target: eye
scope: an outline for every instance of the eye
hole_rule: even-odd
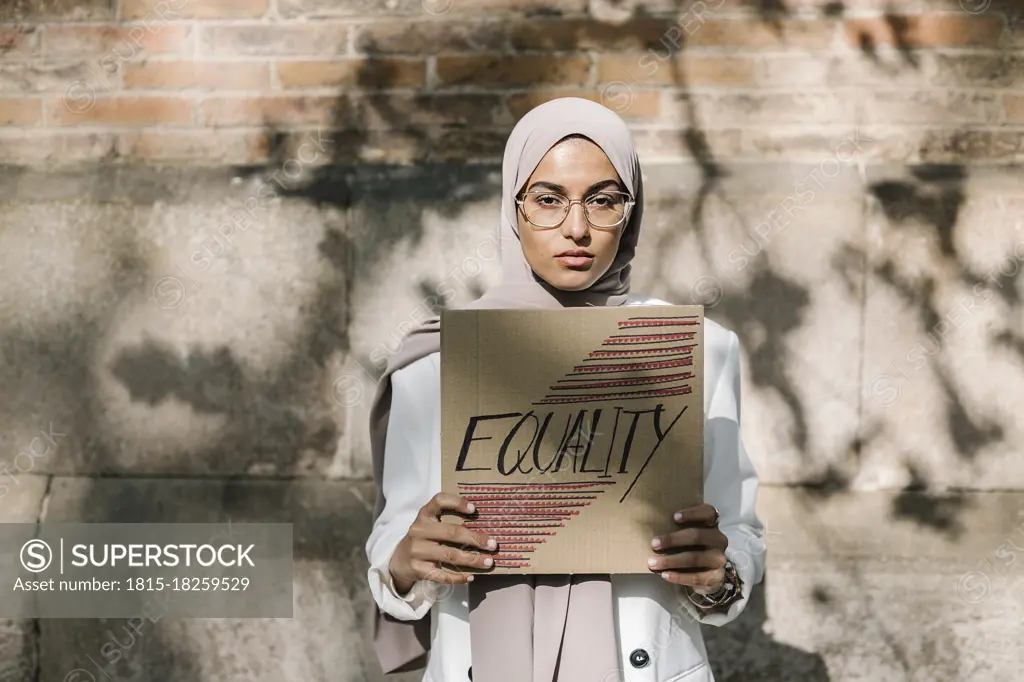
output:
[[[534,196],[534,200],[542,206],[547,206],[552,207],[561,206],[566,203],[566,199],[560,195],[554,194],[539,194]]]
[[[588,198],[587,203],[593,206],[604,208],[611,207],[620,204],[622,201],[622,197],[617,194],[613,194],[599,193]]]

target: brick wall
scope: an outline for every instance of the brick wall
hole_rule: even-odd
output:
[[[6,0],[0,8],[0,162],[34,165],[100,161],[213,164],[260,163],[312,130],[331,131],[336,144],[332,161],[405,162],[495,160],[514,121],[533,105],[553,96],[575,94],[603,101],[634,124],[645,158],[791,158],[819,154],[856,128],[876,141],[870,154],[885,160],[916,162],[1019,162],[1024,106],[1024,40],[1020,3],[985,0],[902,0],[899,15],[885,14],[882,0],[706,0],[110,0]]]

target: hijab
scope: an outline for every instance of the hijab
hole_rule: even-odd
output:
[[[605,106],[582,98],[567,97],[551,100],[531,110],[516,124],[507,141],[503,156],[500,237],[501,281],[480,298],[463,307],[473,309],[510,309],[624,305],[630,290],[630,265],[638,241],[643,210],[642,176],[631,133],[620,117]],[[471,643],[474,678],[479,682],[573,682],[583,679],[607,682],[618,680],[620,666],[609,575],[477,575],[469,585]],[[544,156],[559,141],[571,135],[583,135],[603,150],[636,203],[622,233],[617,254],[609,270],[587,290],[569,292],[550,286],[532,271],[521,248],[515,199]],[[376,497],[374,521],[386,504],[382,488],[385,443],[391,398],[391,374],[419,359],[440,350],[440,319],[435,317],[411,332],[388,362],[370,411],[370,434]],[[374,627],[374,645],[385,673],[422,668],[430,643],[430,616],[416,621],[401,621],[377,610]]]

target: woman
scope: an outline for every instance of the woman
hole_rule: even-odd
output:
[[[459,496],[440,493],[439,323],[435,319],[407,337],[382,378],[371,414],[371,439],[378,492],[374,526],[366,547],[370,565],[368,580],[378,609],[374,640],[385,672],[416,668],[429,649],[424,680],[434,682],[513,682],[712,681],[699,624],[723,625],[743,610],[764,566],[763,527],[754,512],[758,478],[742,446],[739,425],[739,356],[737,335],[707,319],[705,326],[705,504],[681,510],[674,517],[679,530],[651,540],[650,575],[473,576],[459,567],[488,568],[494,547],[487,535],[440,522],[441,513],[472,514],[472,506]],[[629,129],[615,113],[586,99],[562,98],[540,105],[518,122],[507,143],[503,163],[501,282],[468,308],[552,308],[573,306],[666,304],[630,293],[630,270],[644,210],[640,169]]]

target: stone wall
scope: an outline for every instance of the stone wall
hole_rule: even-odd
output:
[[[85,170],[3,170],[0,421],[7,478],[0,482],[0,518],[7,520],[280,520],[296,523],[296,620],[157,623],[108,674],[136,680],[381,680],[367,640],[363,543],[369,528],[365,418],[379,368],[407,327],[448,296],[467,301],[495,280],[497,262],[490,247],[497,200],[497,169],[486,166],[363,167],[319,167],[293,182],[274,181],[275,169],[97,167]],[[647,165],[650,210],[637,260],[637,290],[678,302],[705,302],[708,316],[736,330],[743,343],[744,438],[764,483],[758,508],[769,529],[769,576],[749,614],[731,628],[708,631],[709,651],[722,680],[969,680],[1016,665],[993,643],[1020,629],[1013,553],[999,552],[1019,533],[1021,495],[984,491],[1020,489],[1022,382],[1018,210],[1023,196],[1014,168],[897,167],[846,160],[845,146],[816,164],[720,164],[713,180],[697,165]],[[116,621],[5,622],[0,637],[7,680],[61,680],[103,645]],[[913,628],[907,614],[928,614],[929,629]]]
[[[488,166],[364,167],[318,167],[292,182],[275,169],[199,169],[102,166],[86,171],[5,170],[0,229],[3,400],[0,410],[8,466],[24,473],[362,478],[370,476],[365,421],[376,378],[406,329],[448,299],[468,301],[496,279],[498,263],[493,250],[498,170]],[[710,317],[737,331],[743,344],[745,434],[764,483],[844,489],[1017,489],[1024,486],[1024,469],[1016,456],[1023,442],[1024,363],[1020,273],[1024,242],[1019,216],[1024,196],[1015,168],[901,167],[869,163],[856,150],[879,142],[853,137],[814,164],[721,164],[711,180],[700,166],[651,164],[646,168],[649,208],[635,267],[635,289],[672,301],[705,303]],[[13,458],[42,432],[64,434],[58,455]]]

